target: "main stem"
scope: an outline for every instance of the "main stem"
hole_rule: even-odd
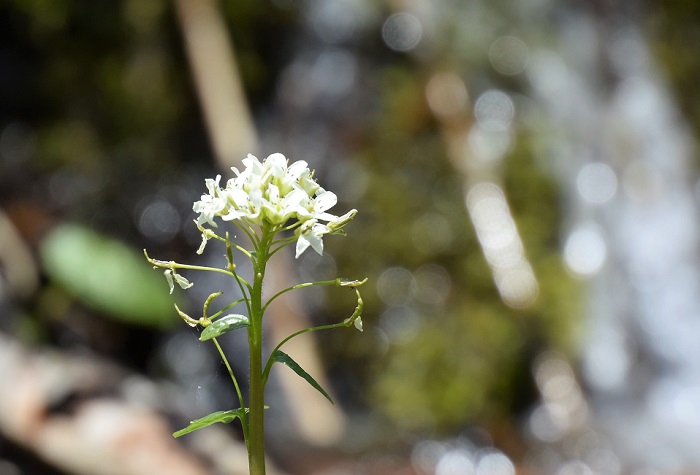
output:
[[[250,475],[265,475],[264,421],[264,392],[262,360],[262,335],[263,317],[262,294],[265,269],[269,255],[269,233],[263,232],[259,247],[256,251],[256,256],[253,260],[255,274],[251,295],[250,320],[251,324],[248,331],[250,360],[249,420],[249,442],[248,450]]]

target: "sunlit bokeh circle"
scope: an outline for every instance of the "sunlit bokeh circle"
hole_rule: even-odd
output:
[[[384,331],[390,343],[399,344],[404,344],[410,342],[418,333],[423,324],[424,320],[422,316],[412,307],[405,305],[389,306],[380,316],[379,327]]]
[[[527,46],[523,41],[518,38],[510,36],[506,36],[498,39],[493,43],[489,51],[489,58],[491,63],[495,70],[504,75],[514,75],[523,71],[527,64],[529,57],[529,51]]]
[[[413,298],[416,290],[416,284],[415,279],[410,271],[402,267],[392,267],[385,270],[380,276],[377,281],[377,290],[380,297],[385,304],[390,305],[398,305],[405,304]]]
[[[435,475],[473,475],[475,471],[474,463],[470,454],[467,450],[461,449],[452,449],[443,454],[437,464],[435,471]]]
[[[515,112],[515,106],[511,98],[504,92],[497,90],[489,90],[480,95],[477,100],[474,107],[474,113],[480,126],[489,131],[504,131],[509,129],[514,118]]]
[[[357,74],[357,66],[355,56],[346,50],[335,49],[322,52],[315,61],[310,71],[311,75],[311,82],[318,91],[329,97],[340,97],[349,92],[353,86],[355,82]]]
[[[526,262],[522,261],[514,268],[504,272],[502,276],[497,282],[498,289],[505,303],[512,308],[521,309],[529,307],[536,301],[539,291],[538,283],[532,270]]]
[[[593,471],[587,464],[580,460],[573,460],[565,463],[557,470],[556,475],[594,475]]]
[[[166,242],[172,239],[178,231],[180,227],[180,217],[175,207],[166,200],[159,198],[147,199],[138,206],[136,212],[136,223],[140,232],[148,238],[156,242]]]
[[[490,451],[490,452],[480,457],[476,470],[476,475],[515,475],[515,467],[511,460],[503,453],[496,451]]]
[[[422,34],[422,27],[419,19],[415,16],[407,12],[400,12],[391,15],[384,23],[382,29],[382,37],[385,43],[390,49],[401,52],[406,52],[415,48],[421,40]]]
[[[574,274],[584,277],[589,277],[598,273],[605,263],[607,256],[607,245],[604,238],[596,227],[586,224],[575,229],[568,237],[565,244],[564,253],[564,259],[567,266]]]
[[[557,421],[547,405],[538,405],[532,412],[528,420],[528,427],[533,436],[541,441],[550,443],[558,441],[561,437],[563,433],[563,429]]]
[[[496,162],[504,157],[508,153],[511,148],[513,140],[509,131],[503,130],[496,131],[492,130],[488,130],[477,124],[471,128],[466,139],[468,145],[474,156],[479,160],[485,163]]]
[[[445,453],[447,450],[445,444],[434,440],[424,440],[415,444],[412,450],[411,457],[412,465],[421,473],[433,473],[440,459]]]
[[[360,28],[363,22],[365,14],[362,2],[356,2],[352,0],[318,0],[310,2],[307,14],[307,19],[310,23],[313,30],[321,40],[329,44],[337,44],[352,38]]]
[[[581,168],[577,176],[576,183],[578,193],[584,201],[594,204],[602,204],[607,202],[615,196],[618,184],[616,175],[613,169],[608,165],[604,163],[590,163]]]

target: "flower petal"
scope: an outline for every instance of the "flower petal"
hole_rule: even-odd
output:
[[[193,283],[191,283],[184,277],[174,272],[173,271],[173,276],[176,283],[183,289],[187,289],[193,286]]]
[[[307,161],[300,160],[293,163],[292,165],[288,167],[287,171],[287,175],[291,180],[295,180],[300,177],[303,172],[307,169]]]
[[[174,290],[174,283],[172,275],[173,270],[172,272],[171,268],[164,271],[164,274],[167,282],[169,286],[169,293],[172,294]]]
[[[337,202],[337,196],[332,192],[328,191],[324,191],[315,198],[314,211],[316,213],[321,213],[329,209],[334,206]]]
[[[310,243],[306,238],[304,235],[300,235],[297,241],[295,258],[297,258],[309,247]]]
[[[265,161],[265,165],[271,169],[275,170],[276,172],[280,172],[283,174],[287,167],[287,159],[283,154],[279,153],[274,153],[269,155]]]

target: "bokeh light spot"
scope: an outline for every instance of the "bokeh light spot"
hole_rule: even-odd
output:
[[[382,30],[382,37],[387,46],[393,50],[401,52],[406,52],[415,48],[418,44],[422,36],[422,27],[418,18],[411,14],[406,12],[400,12],[392,15],[385,21]]]
[[[565,463],[557,470],[556,475],[593,475],[594,473],[590,467],[582,461],[578,460],[574,460]]]
[[[504,75],[514,75],[523,71],[527,64],[529,57],[529,51],[527,45],[521,40],[517,38],[509,36],[505,36],[498,39],[493,43],[489,51],[489,56],[491,63],[495,70]]]
[[[526,261],[521,260],[516,268],[508,270],[497,282],[497,286],[502,297],[505,303],[513,308],[526,308],[533,304],[537,298],[539,291],[538,284],[533,272],[529,265]]]
[[[467,88],[463,80],[456,74],[449,72],[441,72],[433,75],[428,82],[426,86],[426,98],[429,106],[436,116],[445,119],[457,117],[465,113],[469,100]]]
[[[467,450],[461,449],[452,449],[444,453],[438,462],[435,471],[435,475],[472,475],[475,473],[474,466],[471,455]]]
[[[525,308],[535,302],[538,294],[538,284],[532,268],[525,258],[523,245],[501,188],[493,182],[482,182],[472,187],[466,198],[467,206],[485,257],[494,274],[494,280],[504,303],[514,308]]]
[[[318,0],[311,3],[307,14],[307,18],[314,31],[322,41],[331,44],[337,44],[347,40],[354,36],[361,26],[364,20],[365,8],[361,2],[356,2],[352,0]]]
[[[564,257],[567,267],[575,274],[584,277],[589,277],[598,273],[603,266],[607,258],[607,246],[604,239],[596,227],[588,224],[584,224],[574,230],[569,236],[566,241],[564,251]]]
[[[476,475],[515,475],[515,467],[511,460],[503,453],[496,451],[490,451],[490,452],[480,457],[476,471]]]
[[[410,271],[402,267],[391,267],[383,272],[380,276],[377,282],[377,290],[380,297],[386,305],[399,305],[407,303],[414,296],[416,289],[416,284],[415,279]]]
[[[411,460],[414,467],[421,473],[433,473],[440,459],[445,453],[447,451],[445,444],[434,440],[424,440],[414,444],[411,455]]]
[[[152,240],[159,243],[167,242],[173,238],[180,228],[180,217],[175,207],[165,200],[158,198],[148,198],[136,208],[136,223],[139,230],[143,235]]]
[[[314,63],[311,72],[311,79],[315,87],[318,90],[331,97],[339,97],[344,95],[350,91],[356,79],[356,61],[354,55],[344,50],[334,50],[321,53]]]
[[[531,433],[538,439],[544,442],[556,442],[563,436],[563,428],[557,422],[550,411],[547,405],[540,405],[533,410],[528,420],[528,427]]]
[[[420,251],[429,254],[434,254],[444,250],[452,243],[454,236],[452,226],[447,218],[440,214],[436,213],[425,213],[416,219],[413,223],[411,229],[411,236],[415,247]]]
[[[594,204],[602,204],[613,198],[617,190],[617,179],[615,173],[611,167],[603,163],[591,163],[584,166],[578,173],[576,183],[578,192],[585,201]]]
[[[443,267],[437,264],[431,263],[423,266],[415,272],[416,287],[416,299],[423,303],[431,305],[441,305],[446,301],[452,286],[451,279],[448,271]]]
[[[480,95],[476,101],[474,108],[474,113],[479,124],[485,129],[491,131],[504,131],[509,129],[513,120],[515,112],[515,107],[513,101],[506,93],[496,90],[489,90]]]
[[[391,343],[398,344],[404,344],[409,342],[416,336],[424,321],[422,316],[413,308],[405,305],[399,306],[390,306],[380,315],[380,326]]]
[[[608,332],[607,334],[597,335],[592,344],[584,355],[582,368],[589,384],[600,390],[614,390],[623,387],[626,382],[631,363],[631,356],[627,348],[621,332]]]
[[[664,193],[667,187],[665,180],[660,170],[654,165],[642,160],[632,160],[625,168],[622,175],[622,186],[624,191],[632,200],[642,203],[649,203],[657,201]]]
[[[500,131],[488,130],[478,124],[470,128],[467,138],[467,142],[471,150],[476,158],[485,163],[499,161],[510,150],[512,143],[511,134],[507,131]]]

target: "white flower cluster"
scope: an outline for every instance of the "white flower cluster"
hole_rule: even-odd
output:
[[[276,153],[269,156],[261,162],[254,156],[249,154],[243,161],[245,168],[241,171],[232,166],[235,177],[228,180],[224,189],[220,185],[221,175],[213,179],[206,179],[207,194],[202,195],[201,199],[193,204],[193,210],[199,214],[197,224],[201,226],[205,224],[218,227],[213,218],[218,217],[225,221],[240,220],[250,225],[267,226],[282,228],[289,220],[297,220],[291,224],[297,237],[296,252],[297,259],[310,245],[320,255],[323,251],[323,235],[337,232],[355,216],[356,210],[352,210],[342,216],[337,216],[326,212],[338,202],[335,194],[320,187],[313,178],[313,173],[302,159],[290,165],[283,154]],[[211,236],[204,230],[203,241],[198,253],[202,252],[207,241]]]

